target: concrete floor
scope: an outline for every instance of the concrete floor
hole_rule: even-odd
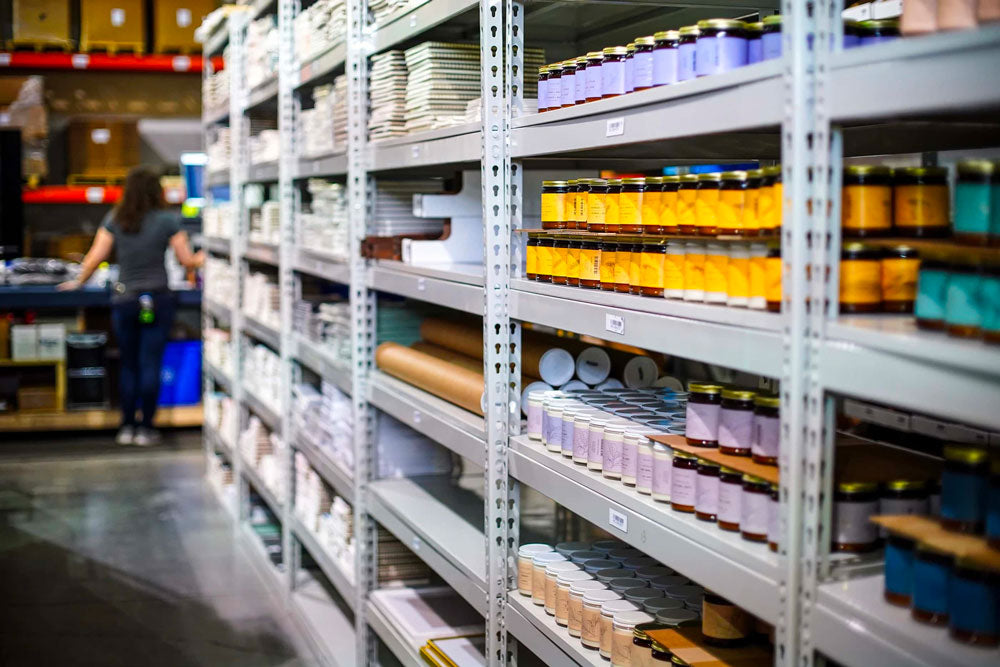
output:
[[[197,430],[172,434],[160,447],[140,450],[113,446],[109,435],[30,438],[0,434],[0,665],[120,666],[285,666],[313,664],[304,638],[272,599],[245,552],[234,542],[231,524],[203,479],[205,459]]]

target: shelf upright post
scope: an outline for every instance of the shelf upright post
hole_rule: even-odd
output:
[[[368,221],[373,213],[374,190],[365,159],[367,140],[368,112],[368,56],[370,52],[367,0],[347,0],[346,73],[348,80],[348,126],[347,171],[349,217],[349,261],[351,325],[351,393],[354,422],[354,526],[356,543],[355,564],[355,625],[356,657],[358,664],[371,665],[377,664],[375,637],[367,622],[366,605],[369,592],[376,586],[377,525],[367,512],[366,498],[375,463],[375,420],[373,408],[368,403],[367,383],[374,361],[376,303],[374,293],[367,286],[367,261],[360,255],[361,243],[366,235]]]

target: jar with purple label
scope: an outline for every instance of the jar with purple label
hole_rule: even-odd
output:
[[[720,465],[705,459],[697,459],[696,493],[695,512],[697,518],[704,521],[715,522],[717,518],[719,499]]]
[[[747,65],[748,48],[744,22],[733,19],[709,19],[700,21],[696,24],[699,30],[695,62],[695,74],[699,77],[726,72]]]
[[[582,410],[578,411],[574,420],[573,435],[573,445],[572,456],[573,462],[585,466],[588,460],[589,444],[589,432],[590,422],[593,416],[590,411]]]
[[[654,51],[656,47],[656,40],[652,35],[636,38],[633,59],[633,89],[637,91],[653,87]]]
[[[718,431],[721,408],[721,399],[722,387],[716,384],[693,382],[689,384],[689,395],[686,412],[686,425],[685,436],[688,444],[709,447],[716,447],[718,443]]]
[[[636,471],[636,492],[651,496],[652,490],[654,467],[654,443],[649,438],[644,436],[637,442]]]
[[[609,422],[609,416],[605,413],[599,413],[598,416],[592,417],[590,421],[588,433],[588,444],[587,467],[591,471],[601,472],[603,463],[602,445],[604,430]]]
[[[740,534],[746,540],[756,542],[767,542],[768,521],[770,500],[770,484],[764,479],[751,475],[743,475],[743,491],[741,495]]]
[[[763,26],[762,22],[746,23],[748,54],[747,64],[754,64],[763,61],[762,40]]]
[[[782,15],[771,15],[764,18],[762,22],[762,33],[761,40],[763,60],[767,60],[780,58],[782,54]]]
[[[845,19],[843,23],[843,38],[842,45],[844,50],[857,47],[861,45],[861,29],[859,20]],[[832,49],[833,44],[830,45]]]
[[[586,71],[588,62],[586,57],[581,57],[576,59],[575,63],[576,67],[575,80],[575,91],[574,95],[576,104],[581,104],[586,102]]]
[[[588,52],[586,56],[587,61],[585,85],[586,102],[590,102],[602,99],[602,75],[601,71],[604,57],[602,51],[595,51],[593,52]]]
[[[570,458],[573,454],[573,446],[576,414],[584,408],[574,401],[563,408],[562,417],[562,429],[560,441],[560,450],[563,456]]]
[[[740,456],[750,456],[751,452],[754,418],[754,404],[755,392],[746,390],[732,389],[724,389],[722,393],[718,438],[720,452],[731,455]]]
[[[603,48],[603,61],[600,68],[601,76],[601,88],[602,98],[614,97],[625,94],[626,90],[625,71],[627,48],[622,46]]]
[[[537,93],[537,98],[538,112],[542,112],[547,110],[547,90],[548,82],[549,68],[547,65],[539,67]]]
[[[575,105],[575,93],[576,67],[575,60],[569,60],[562,63],[561,88],[561,107],[570,107]]]
[[[757,395],[754,400],[755,405],[753,435],[751,447],[751,456],[754,462],[767,465],[777,465],[780,443],[780,400],[779,396]]]
[[[719,494],[717,520],[719,528],[732,532],[740,531],[742,490],[742,474],[734,469],[722,466],[719,475]]]
[[[561,63],[549,64],[549,73],[546,88],[546,104],[547,110],[553,110],[561,108],[562,91],[561,80],[562,70]]]
[[[620,422],[608,423],[604,430],[602,441],[602,473],[605,478],[612,479],[620,479],[622,471],[622,455],[623,441],[626,425]]]
[[[767,537],[769,550],[773,552],[777,552],[779,547],[780,531],[780,490],[778,485],[771,483],[769,489],[770,500],[768,508],[768,518]]]
[[[563,400],[555,397],[547,397],[543,403],[543,411],[542,442],[549,451],[561,451],[561,433],[562,425],[561,421],[562,415]]]
[[[543,402],[543,396],[541,391],[534,391],[529,394],[527,404],[527,434],[530,440],[542,440]]]
[[[882,19],[861,21],[859,25],[860,31],[860,45],[867,46],[892,41],[900,37],[899,18],[893,18],[891,19]]]
[[[672,510],[688,513],[695,513],[698,458],[695,455],[676,449],[673,454],[670,489],[670,501]]]
[[[644,435],[637,430],[630,430],[625,432],[623,439],[622,458],[622,470],[621,479],[622,483],[628,486],[635,486],[637,482],[638,450],[639,442],[646,439]]]
[[[625,66],[624,70],[625,74],[625,92],[630,93],[634,91],[634,65],[635,43],[629,43],[626,47],[626,51]]]
[[[658,86],[672,84],[678,82],[678,58],[679,32],[675,30],[657,32],[654,36],[655,44],[653,55],[653,85]]]
[[[670,503],[673,452],[671,448],[658,442],[653,445],[653,466],[652,497],[655,501]]]
[[[678,48],[677,81],[687,81],[696,78],[696,45],[700,32],[698,26],[684,26],[679,29]]]

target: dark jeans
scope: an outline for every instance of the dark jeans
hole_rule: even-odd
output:
[[[141,426],[152,428],[160,390],[162,358],[176,310],[174,298],[170,292],[154,292],[154,321],[150,325],[139,322],[140,309],[138,295],[113,305],[112,322],[120,348],[121,358],[120,386],[122,415],[122,425],[134,426],[136,422],[136,409],[140,403],[142,410]]]

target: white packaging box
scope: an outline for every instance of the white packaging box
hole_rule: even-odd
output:
[[[37,355],[39,359],[48,360],[65,360],[66,352],[66,325],[61,324],[43,324],[37,325]]]
[[[11,327],[11,355],[12,359],[17,361],[24,360],[34,360],[38,359],[38,329],[37,325],[15,325]]]

